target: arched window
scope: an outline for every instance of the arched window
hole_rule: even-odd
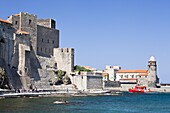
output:
[[[32,21],[31,20],[30,18],[29,20],[29,25],[30,25]]]

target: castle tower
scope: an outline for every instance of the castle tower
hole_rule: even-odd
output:
[[[23,13],[25,12],[20,12],[19,14],[11,15],[8,19],[8,21],[10,21],[15,29],[18,31],[25,31],[29,33],[31,37],[31,44],[32,48],[36,54],[37,50],[37,16],[33,14]]]
[[[148,75],[147,80],[148,78],[148,86],[151,87],[156,87],[156,83],[158,83],[157,71],[157,67],[155,58],[152,56],[151,56],[148,62]]]

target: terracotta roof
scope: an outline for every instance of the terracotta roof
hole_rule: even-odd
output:
[[[107,76],[110,75],[106,72],[102,72],[102,76]]]
[[[97,69],[95,68],[93,68],[89,66],[81,66],[89,70],[93,70],[92,71]]]
[[[147,70],[120,70],[118,71],[116,72],[118,73],[147,73]]]
[[[18,30],[17,29],[17,33],[24,34],[29,34],[29,32]]]
[[[20,16],[20,14],[15,14],[15,16]]]
[[[9,21],[5,20],[0,18],[0,22],[2,22],[6,23],[11,24]]]
[[[148,75],[147,71],[146,73],[141,73],[138,75],[136,76],[148,76]]]

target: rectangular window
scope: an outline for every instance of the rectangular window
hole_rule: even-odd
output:
[[[130,75],[132,76],[133,79],[134,77],[134,75]]]
[[[53,43],[54,45],[54,41],[53,39]]]
[[[121,75],[121,78],[123,78],[123,75]]]
[[[47,43],[49,43],[49,40],[47,40]]]
[[[57,63],[55,63],[54,66],[57,67]]]
[[[49,54],[50,52],[50,47],[49,49]]]
[[[43,43],[43,38],[42,41]]]

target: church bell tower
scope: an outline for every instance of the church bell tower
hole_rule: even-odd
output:
[[[148,82],[148,87],[156,87],[156,85],[159,81],[157,75],[157,67],[155,58],[152,56],[151,56],[148,62],[148,78],[147,76]]]

